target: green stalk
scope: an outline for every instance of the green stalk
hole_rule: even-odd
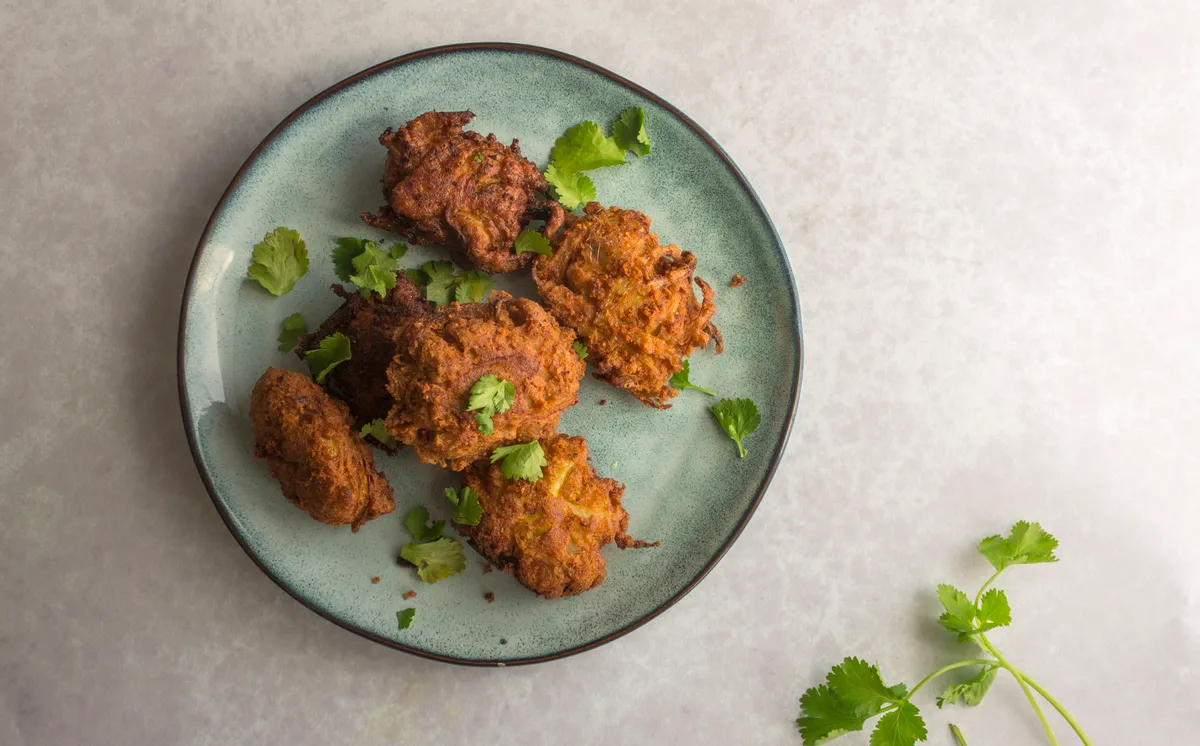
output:
[[[1001,568],[994,573],[984,584],[980,589],[975,598],[975,606],[978,607],[983,594],[990,586],[1001,574],[1005,568]]]
[[[998,661],[983,659],[970,659],[950,664],[939,669],[928,675],[912,688],[904,698],[904,700],[908,700],[919,690],[935,678],[952,670],[973,665],[996,665]]]
[[[967,746],[965,738],[959,728],[954,724],[950,724],[950,728],[959,746]]]
[[[1021,678],[1037,691],[1046,701],[1050,703],[1067,722],[1072,728],[1085,746],[1092,746],[1091,742],[1078,723],[1060,703],[1042,687],[1026,675],[1022,673]]]
[[[1033,708],[1046,734],[1051,746],[1058,746],[1057,740],[1042,710],[1026,682],[1024,674],[1004,658],[994,646],[989,642],[984,634],[980,633],[978,637],[980,642],[996,659],[1000,666],[1009,671],[1014,677]]]

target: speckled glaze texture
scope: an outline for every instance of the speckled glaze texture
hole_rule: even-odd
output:
[[[422,53],[386,63],[314,99],[273,134],[244,168],[209,223],[189,279],[181,331],[180,372],[186,427],[215,502],[244,547],[270,576],[314,610],[352,629],[405,649],[463,662],[527,662],[587,648],[637,626],[680,596],[711,567],[749,519],[773,472],[792,419],[801,369],[799,308],[785,253],[765,212],[737,170],[698,128],[648,96],[592,68],[529,48],[469,48]],[[470,109],[477,114],[472,129],[519,141],[524,154],[543,166],[556,136],[585,118],[608,125],[624,108],[644,107],[654,150],[650,156],[594,173],[600,202],[645,211],[661,239],[697,254],[699,274],[716,287],[717,323],[725,335],[726,352],[696,351],[691,357],[693,379],[727,397],[750,397],[761,405],[763,424],[746,442],[750,454],[742,460],[706,409],[714,400],[697,392],[683,392],[669,411],[653,411],[622,392],[588,377],[581,386],[580,402],[563,416],[559,431],[586,436],[597,473],[624,481],[632,536],[661,541],[661,548],[606,552],[609,574],[603,586],[576,598],[541,601],[502,572],[482,573],[483,561],[471,551],[466,573],[435,585],[421,584],[411,570],[395,566],[397,551],[406,540],[402,520],[413,505],[427,505],[435,517],[448,516],[442,488],[458,482],[454,473],[419,463],[410,451],[376,458],[396,491],[397,511],[365,526],[358,534],[317,524],[283,500],[264,463],[254,459],[246,405],[253,383],[268,365],[300,367],[293,355],[276,352],[275,340],[282,318],[300,310],[313,326],[337,305],[330,251],[339,235],[380,238],[356,217],[379,206],[383,153],[377,134],[426,111]],[[312,266],[293,292],[277,299],[245,279],[252,246],[278,224],[296,228],[307,243]],[[497,288],[536,298],[527,271],[497,277]],[[414,247],[401,262],[407,267],[443,255],[436,248]],[[410,605],[418,609],[412,627],[398,632],[394,612]],[[727,287],[735,272],[747,280],[740,289]],[[419,593],[411,603],[400,598],[409,588]]]

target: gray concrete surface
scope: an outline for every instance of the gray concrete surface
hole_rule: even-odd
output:
[[[0,744],[68,744],[796,744],[797,696],[845,654],[864,655],[909,684],[961,652],[935,626],[934,583],[979,584],[987,574],[971,544],[1019,518],[1039,519],[1062,539],[1061,564],[1016,570],[1006,582],[1016,622],[992,639],[1074,711],[1099,745],[1194,743],[1200,603],[1200,350],[1200,137],[1200,6],[1191,2],[964,0],[647,3],[475,2],[81,3],[17,1],[0,4],[0,341]],[[242,160],[279,119],[320,89],[380,60],[438,43],[509,39],[561,48],[631,77],[688,111],[730,151],[759,191],[789,248],[805,309],[808,361],[798,423],[782,470],[741,540],[707,580],[671,612],[617,643],[565,661],[513,670],[470,670],[409,658],[343,632],[292,601],[254,567],[222,525],[195,472],[179,422],[174,361],[178,305],[190,256],[209,212]],[[951,744],[947,722],[959,723],[973,746],[1045,743],[1015,684],[1003,679],[979,709],[939,711],[921,694],[933,744]],[[1063,745],[1071,732],[1052,716]]]

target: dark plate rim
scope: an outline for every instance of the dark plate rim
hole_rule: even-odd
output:
[[[681,110],[647,89],[589,61],[554,49],[510,42],[476,42],[444,45],[420,50],[384,61],[342,80],[310,98],[281,121],[251,153],[236,173],[212,212],[201,235],[187,276],[180,315],[177,357],[177,378],[183,423],[189,447],[207,492],[230,533],[258,568],[290,596],[318,615],[342,628],[385,646],[424,658],[466,666],[499,667],[526,665],[561,659],[593,649],[630,633],[662,614],[696,587],[724,556],[740,535],[761,502],[773,478],[789,440],[797,408],[804,365],[804,349],[800,306],[793,273],[782,240],[756,192],[733,160],[707,132]],[[754,498],[726,540],[695,577],[663,604],[622,628],[590,642],[550,654],[516,659],[473,659],[442,655],[384,638],[337,618],[317,607],[287,585],[264,566],[246,544],[217,495],[192,432],[194,420],[188,400],[184,375],[184,358],[188,313],[197,267],[215,221],[247,171],[260,155],[292,122],[331,95],[383,71],[431,56],[477,51],[502,51],[541,55],[570,63],[599,74],[645,97],[672,114],[698,134],[718,156],[749,196],[770,231],[785,269],[792,315],[796,332],[797,358],[784,430]]]

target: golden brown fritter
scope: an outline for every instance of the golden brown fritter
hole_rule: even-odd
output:
[[[500,466],[481,459],[463,474],[462,485],[476,491],[483,512],[478,526],[454,525],[490,563],[512,574],[519,582],[545,598],[578,594],[598,586],[606,577],[606,561],[599,550],[613,541],[621,548],[658,546],[627,536],[629,516],[620,503],[625,487],[613,479],[597,477],[589,461],[586,441],[583,437],[555,435],[540,440],[547,462],[542,478],[535,483],[504,478]]]
[[[503,291],[493,291],[488,302],[444,306],[412,322],[404,344],[387,373],[388,389],[396,402],[386,421],[387,430],[401,442],[412,446],[419,460],[461,470],[499,445],[528,441],[553,433],[564,410],[578,401],[577,388],[586,368],[572,349],[573,334],[560,326],[539,304],[527,299],[515,299]],[[491,374],[514,384],[515,398],[510,409],[493,417],[494,432],[489,436],[483,435],[473,413],[467,411],[470,390],[480,377]]]
[[[256,384],[251,395],[250,415],[256,442],[255,455],[268,461],[272,476],[278,480],[285,497],[320,522],[337,526],[350,524],[355,533],[366,522],[394,510],[393,490],[382,473],[376,471],[372,454],[368,446],[353,430],[346,405],[329,397],[321,387],[302,374],[269,367]]]
[[[512,248],[523,224],[546,212],[546,203],[536,195],[547,192],[546,179],[532,162],[522,157],[517,139],[507,148],[494,137],[462,129],[476,116],[470,111],[456,112],[426,112],[394,131],[389,128],[378,139],[389,150],[383,181],[385,198],[389,201],[377,214],[363,213],[362,217],[369,225],[399,233],[415,244],[443,245],[451,250],[458,263],[491,273],[513,271],[528,264],[529,254],[515,255]]]
[[[678,392],[667,384],[670,377],[682,368],[682,361],[694,348],[704,348],[713,337],[718,354],[724,349],[720,334],[711,320],[715,312],[712,288],[700,278],[694,278],[702,293],[702,301],[697,301],[691,285],[696,262],[694,255],[673,245],[662,246],[650,228],[650,220],[639,212],[612,207],[605,209],[595,202],[587,204],[583,218],[568,219],[567,228],[555,242],[553,257],[537,257],[532,275],[548,310],[564,325],[573,329],[589,351],[588,359],[597,369],[596,377],[628,391],[648,406],[664,409]]]
[[[374,419],[386,417],[394,402],[387,389],[387,371],[410,322],[428,312],[430,305],[422,299],[420,289],[400,272],[395,286],[383,299],[374,293],[367,299],[336,284],[332,286],[333,292],[346,301],[319,328],[301,338],[295,352],[302,359],[304,353],[318,347],[321,339],[338,332],[345,334],[351,342],[351,358],[335,367],[326,378],[326,386],[348,405],[357,427],[361,427]]]

